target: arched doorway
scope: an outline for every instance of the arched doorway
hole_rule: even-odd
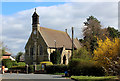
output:
[[[66,56],[64,54],[63,59],[63,64],[67,63],[66,62]]]

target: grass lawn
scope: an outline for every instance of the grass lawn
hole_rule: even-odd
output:
[[[52,73],[54,74],[49,74],[52,75],[65,75],[65,73]]]
[[[66,73],[54,73],[54,75],[64,75]]]
[[[74,79],[78,81],[116,81],[118,80],[114,80],[118,77],[116,76],[105,76],[101,77],[89,76],[71,76],[71,79]]]

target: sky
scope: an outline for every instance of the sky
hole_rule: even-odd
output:
[[[42,6],[40,7],[46,6],[47,7],[55,5],[63,4],[66,2],[3,2],[2,5],[2,14],[7,15],[11,15],[20,11],[25,10],[31,9],[37,7]]]
[[[74,37],[80,38],[84,37],[82,35],[82,30],[84,27],[83,21],[84,23],[88,17],[92,15],[93,16],[97,18],[100,21],[103,28],[110,26],[116,28],[114,29],[118,29],[118,2],[2,2],[2,12],[0,15],[1,18],[2,16],[2,22],[0,22],[1,25],[2,23],[2,40],[6,46],[10,49],[9,51],[14,55],[21,51],[25,52],[24,51],[25,44],[26,44],[32,30],[32,15],[34,12],[35,7],[40,17],[39,19],[40,21],[40,26],[58,30],[65,31],[65,29],[68,29],[68,33],[71,37],[71,27],[74,27]]]

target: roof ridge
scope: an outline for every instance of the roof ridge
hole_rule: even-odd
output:
[[[39,27],[42,28],[55,31],[66,33],[65,31],[57,30],[49,28],[43,27]]]

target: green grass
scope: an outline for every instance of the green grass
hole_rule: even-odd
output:
[[[54,73],[51,75],[64,75],[66,73]]]
[[[105,76],[101,77],[89,76],[71,76],[71,78],[76,80],[79,81],[111,81],[109,80],[114,81],[116,80],[112,80],[117,78],[117,76]]]

